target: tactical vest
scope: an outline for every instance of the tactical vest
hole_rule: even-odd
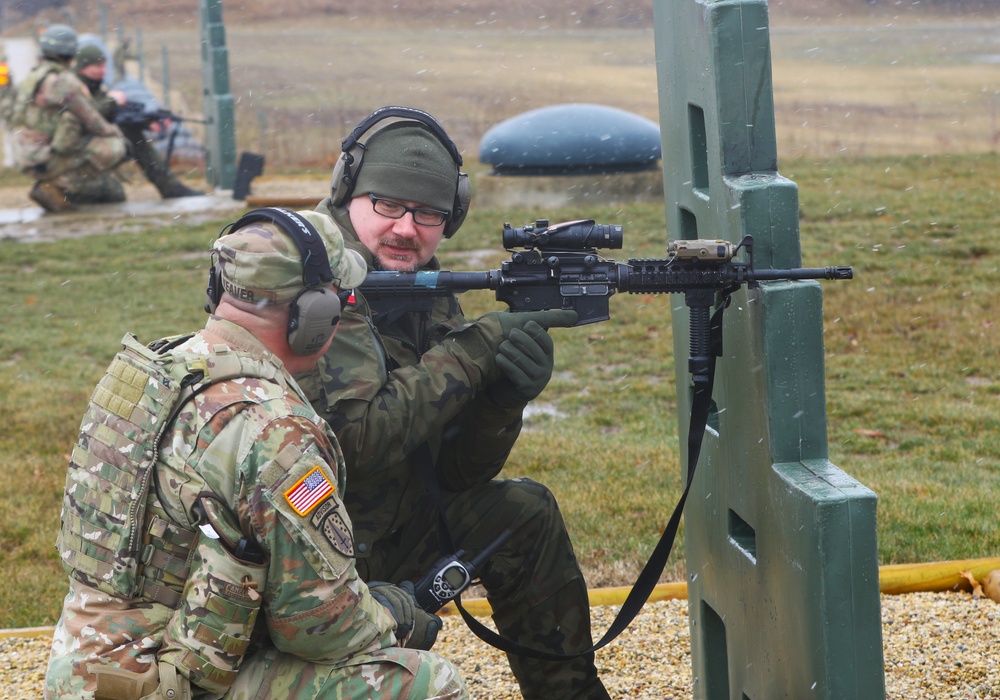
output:
[[[112,595],[131,599],[143,595],[175,608],[187,574],[187,555],[196,533],[169,520],[155,499],[147,498],[162,436],[186,402],[209,385],[237,377],[253,377],[286,384],[277,367],[234,351],[210,356],[167,352],[190,338],[185,336],[162,340],[157,351],[141,345],[132,335],[125,335],[122,348],[92,394],[69,465],[62,509],[62,525],[57,543],[66,572],[81,583]]]
[[[193,567],[205,565],[192,556],[198,532],[173,522],[149,490],[162,438],[183,407],[201,390],[215,383],[240,377],[265,379],[291,390],[279,368],[236,351],[217,351],[209,356],[173,351],[192,336],[176,336],[145,347],[129,334],[122,341],[123,347],[92,394],[70,462],[62,510],[62,525],[57,543],[66,572],[79,582],[114,596],[151,599],[176,609],[164,636],[161,661],[179,669],[184,676],[213,692],[224,693],[232,682],[247,648],[261,600],[254,587],[266,570],[266,563],[232,559],[226,572],[213,570],[210,574],[226,583],[219,595],[207,590],[180,605]],[[134,695],[129,689],[144,679],[124,671],[106,670],[98,680],[101,698],[122,698]],[[219,548],[219,541],[208,539],[198,547]],[[224,527],[217,515],[207,521]],[[202,611],[192,620],[191,608]]]
[[[18,86],[15,101],[10,116],[10,125],[16,127],[21,126],[51,138],[56,129],[59,115],[59,109],[43,108],[35,104],[35,97],[42,83],[48,75],[70,70],[66,67],[46,60],[31,71],[22,84]]]

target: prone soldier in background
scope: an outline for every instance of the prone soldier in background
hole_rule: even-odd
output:
[[[118,115],[126,102],[124,92],[107,89],[104,82],[107,66],[107,58],[101,48],[93,43],[78,48],[74,69],[81,81],[87,86],[99,112],[108,121],[118,126],[129,143],[129,153],[139,166],[147,179],[153,184],[164,199],[204,195],[204,192],[188,187],[172,171],[170,165],[146,136],[146,123],[139,120],[117,120]]]
[[[127,145],[121,130],[102,116],[92,101],[86,88],[70,67],[77,50],[77,35],[69,26],[56,24],[48,27],[40,36],[41,60],[18,87],[10,119],[17,165],[36,180],[28,196],[49,212],[69,211],[75,203],[116,202],[125,200],[124,189],[111,173],[127,156]]]
[[[346,250],[333,223],[316,213],[256,209],[225,229],[214,245],[208,297],[213,314],[201,331],[142,345],[130,334],[91,396],[69,464],[58,545],[70,585],[54,635],[44,692],[49,700],[180,700],[198,698],[462,699],[469,696],[454,665],[430,650],[441,620],[420,610],[407,591],[387,584],[369,588],[355,569],[353,528],[342,501],[346,467],[336,437],[311,407],[290,373],[308,370],[328,348],[340,318],[339,289],[359,285],[366,273],[359,256]]]

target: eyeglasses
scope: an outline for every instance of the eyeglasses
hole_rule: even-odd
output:
[[[409,207],[396,200],[378,197],[373,194],[368,194],[375,212],[388,218],[395,219],[400,219],[408,212],[412,214],[414,223],[423,226],[439,226],[445,223],[451,212],[433,209]]]

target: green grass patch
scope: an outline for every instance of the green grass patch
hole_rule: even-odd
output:
[[[995,408],[1000,389],[996,300],[1000,277],[997,192],[1000,157],[989,155],[791,161],[781,171],[799,185],[803,265],[854,264],[856,280],[822,284],[830,460],[878,493],[880,562],[889,564],[993,556],[1000,550],[1000,525],[994,513],[1000,489],[1000,423]],[[0,628],[51,624],[57,616],[66,582],[54,547],[66,463],[88,396],[127,331],[144,341],[201,327],[209,244],[226,220],[194,228],[172,228],[42,243],[1,243],[0,290],[7,305],[0,342],[1,456],[10,482],[0,495],[0,566],[16,573],[0,593]],[[670,305],[680,297],[620,295],[611,299],[611,322],[557,331],[557,368],[509,461],[506,475],[531,477],[549,485],[557,495],[591,586],[630,584],[655,543],[681,491]],[[459,236],[445,244],[444,266],[453,269],[495,268],[506,257],[499,244],[503,221],[519,227],[542,215],[556,221],[588,217],[625,226],[625,248],[612,257],[663,257],[666,238],[662,203],[569,210],[473,210]],[[498,308],[489,292],[469,292],[462,300],[470,314]],[[679,543],[663,580],[683,578],[683,543]]]

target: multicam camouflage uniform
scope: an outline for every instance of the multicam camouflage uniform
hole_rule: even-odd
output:
[[[55,181],[73,202],[124,201],[125,194],[121,184],[108,174],[126,157],[126,144],[120,130],[101,116],[90,97],[86,88],[73,71],[59,61],[43,59],[18,87],[10,123],[14,135],[15,159],[21,170],[40,181]]]
[[[120,125],[123,136],[129,141],[129,153],[139,166],[145,176],[157,189],[160,194],[166,198],[196,194],[201,194],[188,188],[182,183],[161,154],[146,136],[143,127],[137,124]],[[88,89],[99,112],[109,123],[114,123],[119,106],[117,100],[109,93],[103,80],[94,80],[82,75],[77,75]]]
[[[202,332],[165,340],[147,349],[129,338],[92,397],[71,462],[59,544],[64,564],[71,573],[70,587],[54,637],[45,688],[46,698],[168,698],[164,686],[186,690],[186,683],[175,683],[178,671],[192,680],[193,697],[270,698],[464,698],[465,689],[453,666],[433,653],[396,647],[393,618],[370,594],[354,567],[351,524],[341,500],[346,468],[335,438],[276,359],[249,331],[214,316]],[[121,489],[132,475],[113,468],[117,452],[148,460],[129,425],[157,425],[157,416],[140,415],[148,399],[177,386],[199,386],[159,438],[141,530],[145,543],[136,577],[139,591],[133,598],[106,592],[128,567],[119,560],[110,568],[91,555],[119,530],[130,493]],[[263,564],[236,558],[198,526],[200,496],[211,493],[231,516],[232,529],[263,548]],[[152,365],[167,369],[177,381],[152,381]]]
[[[487,317],[472,324],[464,319],[457,298],[447,297],[407,304],[394,300],[389,309],[374,309],[360,295],[345,309],[333,345],[315,372],[297,377],[318,411],[328,419],[346,453],[350,485],[344,500],[354,525],[358,569],[365,580],[405,581],[420,578],[447,549],[438,524],[437,512],[416,469],[413,453],[427,442],[446,504],[446,518],[457,545],[473,557],[507,528],[514,534],[481,573],[500,633],[527,646],[557,652],[583,651],[592,645],[586,586],[556,501],[547,487],[527,479],[495,479],[520,433],[523,402],[504,401],[504,384],[494,360],[501,337],[498,321]],[[566,662],[544,662],[517,656],[508,657],[525,699],[606,698],[591,655]],[[345,209],[333,207],[328,197],[316,209],[331,215],[344,233],[345,243],[361,253],[372,268],[372,255],[358,239]],[[435,257],[428,267],[440,266]]]

